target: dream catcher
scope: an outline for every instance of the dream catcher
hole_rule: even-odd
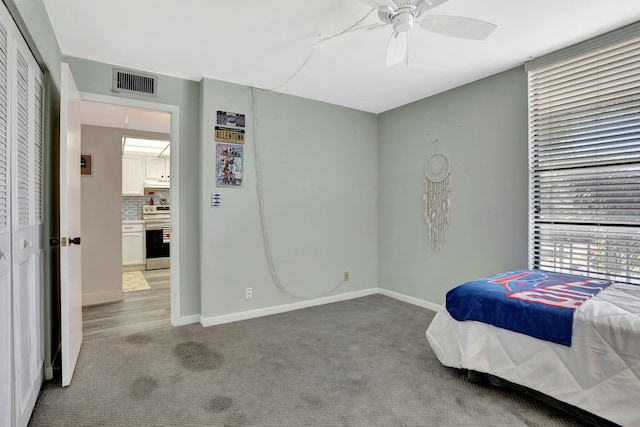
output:
[[[450,192],[451,175],[449,158],[445,155],[440,153],[436,153],[429,158],[425,165],[425,191],[423,199],[425,202],[425,210],[424,214],[429,230],[432,247],[438,253],[445,240],[445,233],[450,221],[450,209],[451,205],[449,196]]]

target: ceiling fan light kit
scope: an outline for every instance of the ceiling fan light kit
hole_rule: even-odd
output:
[[[386,61],[387,66],[399,64],[407,58],[408,48],[408,33],[416,21],[420,21],[420,28],[443,35],[472,40],[483,40],[489,37],[497,26],[491,23],[475,19],[457,16],[441,15],[428,15],[424,13],[444,3],[449,0],[416,0],[395,2],[391,0],[359,0],[364,3],[377,9],[380,20],[386,25],[391,25],[393,29],[387,48]]]

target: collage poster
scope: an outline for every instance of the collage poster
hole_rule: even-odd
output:
[[[246,118],[244,114],[218,110],[216,116],[216,123],[214,135],[214,139],[216,142],[216,187],[242,187],[243,177],[243,148],[245,132]]]
[[[243,178],[243,146],[234,144],[216,143],[216,187],[241,187]]]

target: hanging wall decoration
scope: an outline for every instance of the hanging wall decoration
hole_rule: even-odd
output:
[[[451,176],[450,163],[447,156],[437,152],[437,145],[435,153],[427,161],[425,165],[425,192],[423,198],[425,202],[425,210],[424,214],[429,230],[432,248],[438,253],[446,237],[445,233],[450,221],[450,209],[451,205],[449,196],[450,192]],[[433,143],[438,143],[436,138]]]

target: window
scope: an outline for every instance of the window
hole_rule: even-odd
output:
[[[626,36],[600,46],[547,63],[528,66],[529,92],[529,267],[556,272],[585,275],[636,284],[640,284],[640,38],[636,29],[634,39]]]

